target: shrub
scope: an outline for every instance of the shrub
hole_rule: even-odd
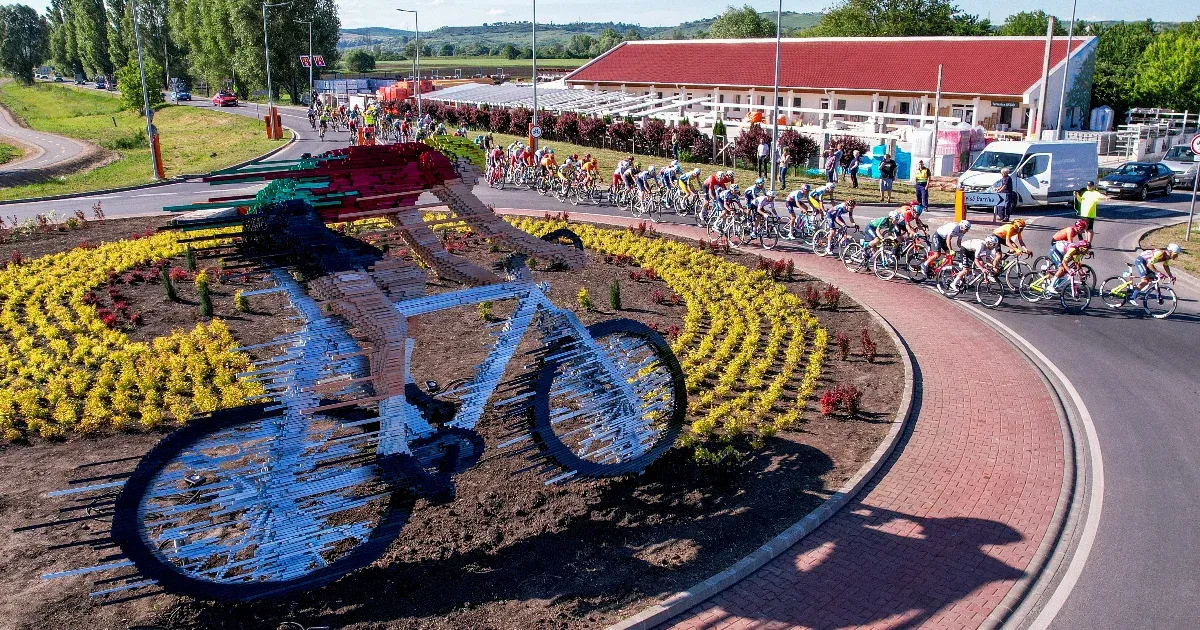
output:
[[[239,312],[249,313],[251,309],[247,298],[242,290],[235,291],[234,300],[235,309]]]
[[[213,306],[210,293],[209,278],[207,271],[201,271],[195,278],[195,284],[200,304],[201,316],[210,318],[213,314]]]
[[[612,309],[616,311],[622,310],[622,306],[620,284],[618,280],[614,279],[610,282],[609,289],[609,304]]]
[[[850,353],[850,336],[843,332],[838,332],[835,337],[835,342],[838,348],[842,361],[847,360]]]
[[[494,306],[492,301],[484,301],[479,303],[478,308],[479,317],[486,322],[492,321],[492,311]]]
[[[143,112],[144,105],[141,76],[137,56],[131,56],[126,65],[116,71],[117,87],[121,94],[121,101],[125,109]],[[163,75],[162,67],[150,58],[146,58],[144,65],[145,75],[149,84],[146,93],[151,108],[165,103],[162,91],[156,87],[156,78]]]
[[[517,108],[510,111],[509,117],[510,121],[509,132],[514,135],[523,136],[527,135],[529,128],[529,124],[532,119],[532,114],[530,110],[523,108]]]
[[[607,126],[603,119],[592,116],[579,118],[577,121],[577,132],[580,143],[585,145],[599,147],[601,145],[606,132]]]
[[[844,411],[852,417],[858,413],[862,394],[853,384],[837,384],[822,395],[820,399],[821,413],[826,416],[834,415],[839,409]]]
[[[822,296],[825,307],[831,310],[836,310],[839,306],[841,295],[840,289],[833,285],[828,285],[823,292]]]
[[[815,285],[811,284],[805,287],[803,298],[806,305],[809,309],[814,309],[819,308],[822,302],[822,293]]]
[[[756,164],[758,147],[762,140],[770,141],[770,137],[760,124],[753,124],[750,128],[742,133],[734,142],[733,155],[737,158],[742,160],[747,164],[752,165]]]
[[[186,268],[188,271],[195,272],[197,268],[197,263],[194,249],[189,245],[188,245],[185,252]]]
[[[819,145],[810,137],[799,133],[792,129],[787,129],[780,134],[779,139],[780,147],[788,151],[790,158],[790,164],[795,165],[799,164],[802,165],[812,156],[817,154],[820,149]]]
[[[163,266],[161,269],[161,278],[164,288],[166,300],[174,302],[178,301],[178,296],[173,281],[173,273],[174,269],[169,270],[167,266]]]
[[[873,363],[877,355],[877,345],[873,340],[867,328],[862,328],[861,335],[862,355],[868,360],[866,361]]]
[[[853,156],[853,151],[858,150],[861,155],[868,155],[870,148],[864,141],[859,138],[852,136],[842,136],[831,139],[832,144],[840,145],[843,151],[840,164],[844,167],[848,166]]]
[[[593,311],[595,306],[587,289],[582,287],[577,294],[577,301],[580,308],[586,311]]]
[[[501,107],[493,109],[488,112],[488,125],[489,129],[502,133],[510,128],[510,122],[511,118],[510,109]]]
[[[608,125],[606,133],[611,142],[611,148],[616,151],[624,152],[632,149],[630,141],[634,138],[638,130],[636,126],[630,123],[624,122],[616,122]]]

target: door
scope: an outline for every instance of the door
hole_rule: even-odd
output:
[[[1022,202],[1027,203],[1048,204],[1049,199],[1051,180],[1051,168],[1052,156],[1047,153],[1037,153],[1029,155],[1018,169],[1014,177],[1014,187],[1020,195]]]
[[[1159,163],[1156,165],[1157,169],[1157,188],[1165,193],[1173,177],[1173,173],[1171,169],[1163,164]]]

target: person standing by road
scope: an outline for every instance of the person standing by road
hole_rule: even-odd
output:
[[[846,167],[846,172],[849,176],[851,180],[851,188],[855,189],[859,188],[858,175],[858,170],[862,163],[861,154],[859,150],[854,150],[849,163]]]
[[[780,188],[786,188],[787,170],[790,163],[790,153],[787,149],[779,148],[778,169],[778,176],[780,180]]]
[[[769,167],[770,157],[770,144],[764,137],[760,142],[757,149],[757,175],[764,178]]]
[[[839,165],[841,154],[835,147],[827,152],[824,167],[827,183],[835,183],[837,180],[837,169]]]
[[[1104,194],[1095,189],[1095,181],[1089,181],[1085,188],[1075,193],[1077,207],[1080,219],[1086,223],[1086,238],[1089,242],[1093,240],[1094,232],[1094,223],[1098,210],[1099,201],[1105,197]]]
[[[885,193],[887,203],[892,203],[892,192],[897,170],[897,164],[890,154],[885,154],[883,159],[879,166],[880,174],[879,186],[880,188],[880,203],[885,202]]]
[[[1000,177],[995,186],[995,191],[1000,195],[1000,202],[994,209],[994,220],[998,223],[1004,223],[1008,222],[1010,208],[1014,205],[1011,203],[1014,196],[1013,183],[1009,167],[1001,168]]]
[[[928,207],[928,187],[931,175],[930,169],[926,167],[924,161],[920,160],[914,176],[916,202],[923,207]]]

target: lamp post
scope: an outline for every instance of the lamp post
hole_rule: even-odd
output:
[[[777,26],[775,56],[773,104],[773,120],[771,148],[771,178],[770,189],[774,190],[776,186],[776,179],[778,168],[779,149],[778,145],[779,129],[779,86],[781,47],[781,34],[782,0],[779,0],[777,10]]]
[[[417,119],[419,125],[422,114],[422,103],[420,83],[420,73],[419,58],[421,45],[419,38],[419,22],[418,13],[416,10],[398,9],[396,11],[407,12],[414,14],[414,44],[415,48],[414,63],[414,89],[416,93],[416,97],[418,114]]]
[[[267,17],[267,9],[289,5],[292,2],[272,3],[268,3],[264,1],[262,4],[262,10],[264,33],[264,54],[266,66],[266,72],[268,99],[268,115],[271,121],[270,128],[272,131],[272,139],[274,139],[274,116],[273,95],[270,70],[269,49],[269,39]]]
[[[138,58],[146,121],[147,137],[151,145],[152,174],[155,180],[160,179],[161,168],[158,155],[154,148],[154,129],[152,121],[153,113],[150,107],[144,67],[143,54],[138,23],[136,0],[132,0],[133,23],[135,34],[135,41],[138,53]]]
[[[1069,76],[1071,49],[1073,38],[1077,0],[1073,1],[1072,15],[1067,42],[1063,73],[1063,80],[1060,93],[1060,100],[1058,106],[1057,121],[1055,137],[1058,140],[1062,140],[1064,136],[1063,118],[1064,112],[1066,92],[1066,87]]]
[[[314,89],[313,68],[314,66],[312,44],[312,20],[294,20],[298,23],[306,23],[308,26],[308,60],[309,58],[308,70],[310,87],[309,91],[310,99]]]
[[[532,0],[532,96],[533,118],[533,126],[538,126],[537,87],[537,66],[536,15],[536,0]]]

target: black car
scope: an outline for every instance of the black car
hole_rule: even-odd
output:
[[[1151,194],[1160,193],[1166,195],[1171,194],[1173,183],[1173,171],[1162,163],[1128,162],[1100,179],[1096,186],[1110,197],[1133,197],[1143,201]]]

